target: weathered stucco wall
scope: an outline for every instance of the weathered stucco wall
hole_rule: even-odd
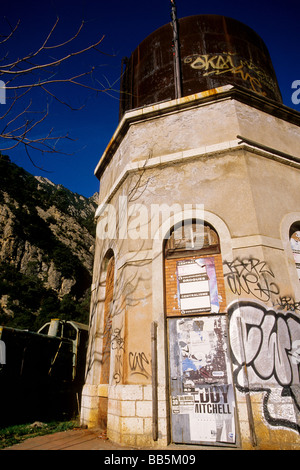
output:
[[[226,87],[209,102],[204,94],[131,112],[125,116],[96,170],[101,178],[96,247],[90,321],[90,340],[87,363],[87,378],[82,401],[82,422],[91,426],[99,425],[99,397],[107,397],[107,433],[112,440],[132,445],[166,445],[170,440],[168,349],[165,310],[166,290],[163,263],[163,236],[177,222],[194,216],[198,204],[204,220],[213,226],[220,238],[233,374],[237,404],[236,443],[243,448],[300,448],[299,431],[299,365],[296,346],[300,340],[300,289],[289,241],[289,227],[300,218],[300,163],[267,149],[262,149],[239,140],[239,135],[299,158],[300,134],[295,114],[291,123],[285,118],[288,113],[284,108],[280,119],[278,108],[272,114],[272,104],[264,101],[246,103],[230,93],[231,88]],[[105,284],[105,269],[108,253],[115,258],[114,298],[110,308],[110,376],[108,384],[101,384],[100,380],[103,363]],[[153,414],[152,387],[151,322],[158,324],[157,354],[158,358],[158,439],[153,441],[152,432]],[[237,314],[245,326],[243,345],[237,332]],[[245,378],[241,351],[242,346],[246,356],[248,374]]]

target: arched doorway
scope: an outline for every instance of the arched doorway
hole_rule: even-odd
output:
[[[167,323],[169,354],[170,425],[172,441],[178,443],[199,444],[232,445],[236,443],[235,428],[235,404],[228,344],[225,289],[219,236],[214,228],[206,223],[193,219],[175,225],[164,247],[165,312]]]

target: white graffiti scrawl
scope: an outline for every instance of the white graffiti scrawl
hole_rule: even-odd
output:
[[[300,432],[299,421],[300,406],[299,391],[299,380],[300,358],[299,354],[300,334],[300,316],[292,312],[280,312],[267,308],[262,302],[247,300],[242,301],[236,301],[229,305],[228,312],[230,320],[230,337],[231,351],[234,368],[234,380],[237,387],[241,392],[264,392],[263,411],[265,420],[272,426],[283,426]],[[244,368],[245,362],[247,367],[247,381],[245,381]]]

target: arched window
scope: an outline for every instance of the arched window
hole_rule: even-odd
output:
[[[298,276],[299,281],[300,279],[300,222],[296,222],[291,226],[290,231],[289,237],[292,250],[294,258]]]
[[[222,261],[219,237],[215,229],[208,224],[194,219],[185,221],[174,226],[169,238],[165,241],[164,254],[165,284],[165,310],[167,316],[188,315],[226,312],[226,303]]]
[[[194,220],[183,221],[182,223],[176,224],[172,231],[170,236],[165,245],[165,255],[167,258],[183,256],[193,255],[197,251],[201,252],[202,255],[207,254],[215,254],[220,253],[220,247],[219,238],[215,230],[207,224],[205,224],[201,221]]]

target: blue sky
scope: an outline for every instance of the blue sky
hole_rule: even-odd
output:
[[[74,43],[74,47],[85,46],[105,35],[100,47],[105,54],[94,52],[73,61],[68,68],[63,69],[62,74],[89,70],[90,66],[95,66],[94,76],[95,82],[111,86],[116,90],[108,93],[96,93],[79,90],[71,85],[67,87],[62,85],[58,92],[59,96],[67,100],[74,108],[86,103],[82,111],[73,111],[48,97],[49,113],[47,118],[40,127],[36,129],[36,136],[41,135],[52,128],[55,136],[68,134],[77,141],[62,140],[58,146],[66,155],[41,155],[33,152],[31,156],[37,166],[41,167],[46,171],[41,171],[33,166],[21,146],[6,152],[13,161],[35,175],[41,175],[74,191],[88,197],[99,189],[99,183],[94,174],[94,170],[117,126],[119,109],[118,94],[122,57],[129,56],[142,40],[156,29],[170,21],[170,0],[133,1],[73,0],[13,1],[1,5],[1,21],[0,33],[7,29],[8,20],[13,26],[19,18],[21,23],[12,40],[2,45],[2,57],[7,53],[10,58],[20,57],[34,50],[44,39],[58,15],[60,19],[52,43],[66,40],[75,33],[83,17],[86,22],[79,42]],[[277,1],[253,0],[249,2],[242,2],[233,0],[208,2],[197,0],[176,0],[178,17],[200,14],[220,14],[234,18],[253,28],[262,38],[268,47],[278,80],[285,105],[300,111],[300,106],[292,103],[292,83],[296,80],[300,80],[300,61],[299,4],[297,0]],[[45,108],[46,98],[39,97],[37,102],[33,101],[36,111]]]

